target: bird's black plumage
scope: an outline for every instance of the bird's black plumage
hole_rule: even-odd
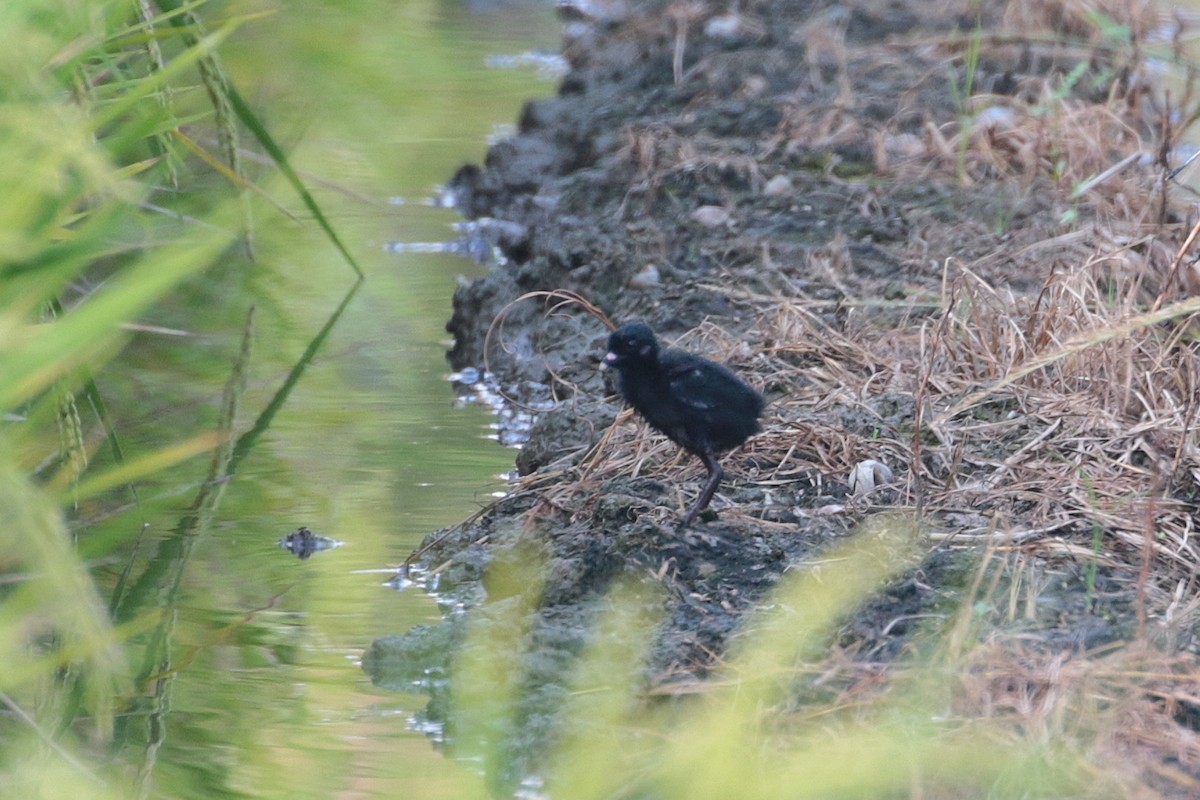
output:
[[[605,365],[618,370],[620,389],[626,401],[653,427],[703,461],[710,477],[696,502],[685,515],[680,526],[685,527],[708,505],[724,474],[715,454],[738,446],[759,430],[758,419],[765,404],[763,397],[724,366],[699,356],[672,348],[661,349],[653,332],[644,322],[629,322],[620,327],[609,336]]]

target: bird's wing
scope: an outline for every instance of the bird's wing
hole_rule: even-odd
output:
[[[710,384],[699,362],[688,361],[674,366],[668,372],[668,376],[672,397],[682,405],[704,412],[715,410],[718,401],[713,395]]]

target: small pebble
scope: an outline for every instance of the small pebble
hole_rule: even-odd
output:
[[[885,150],[892,155],[908,158],[915,158],[925,155],[927,151],[925,143],[918,135],[908,133],[885,136],[884,144]]]
[[[1004,106],[992,106],[985,109],[978,114],[975,121],[976,125],[981,128],[994,128],[1002,130],[1010,130],[1016,127],[1016,118],[1012,109]]]
[[[763,188],[763,195],[770,197],[775,197],[786,196],[794,193],[794,186],[789,178],[783,175],[777,175],[769,180]]]
[[[759,97],[769,88],[769,84],[765,78],[759,75],[750,75],[743,82],[740,91],[741,96],[752,99]]]
[[[629,288],[640,289],[646,289],[658,287],[661,282],[660,272],[655,264],[652,263],[647,265],[630,279],[629,284]]]
[[[691,214],[691,219],[706,227],[713,228],[720,226],[729,224],[731,220],[732,216],[731,212],[723,206],[706,205],[698,208]]]
[[[743,24],[739,15],[731,13],[710,18],[704,25],[704,35],[709,39],[728,40],[735,39],[742,32]]]

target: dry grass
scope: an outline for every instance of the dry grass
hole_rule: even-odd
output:
[[[740,293],[758,312],[758,323],[736,339],[709,324],[679,342],[736,366],[761,386],[776,390],[765,428],[731,464],[748,461],[761,466],[751,475],[734,472],[741,480],[773,488],[814,471],[837,481],[868,456],[888,463],[902,475],[900,487],[905,502],[935,511],[1009,520],[1024,528],[1087,535],[1099,523],[1111,538],[1107,547],[1137,557],[1151,522],[1153,556],[1190,572],[1200,567],[1200,550],[1193,536],[1194,497],[1200,496],[1200,454],[1193,431],[1198,387],[1195,347],[1188,332],[1200,301],[1185,298],[1149,315],[1135,300],[1137,281],[1116,285],[1093,267],[1114,256],[1099,251],[1070,272],[1055,272],[1036,296],[1016,296],[949,262],[940,313],[888,329],[835,330],[816,313],[823,304],[801,298]],[[630,424],[617,424],[585,462],[581,474],[590,481],[657,470],[677,462],[693,467],[673,445]],[[871,424],[881,394],[908,398],[922,415],[919,434]],[[574,493],[589,487],[558,483],[556,492]],[[847,428],[842,419],[861,417],[860,429]]]

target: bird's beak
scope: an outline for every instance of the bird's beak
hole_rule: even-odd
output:
[[[619,356],[612,352],[607,352],[601,362],[598,368],[602,371],[607,369],[615,365],[619,358]]]

